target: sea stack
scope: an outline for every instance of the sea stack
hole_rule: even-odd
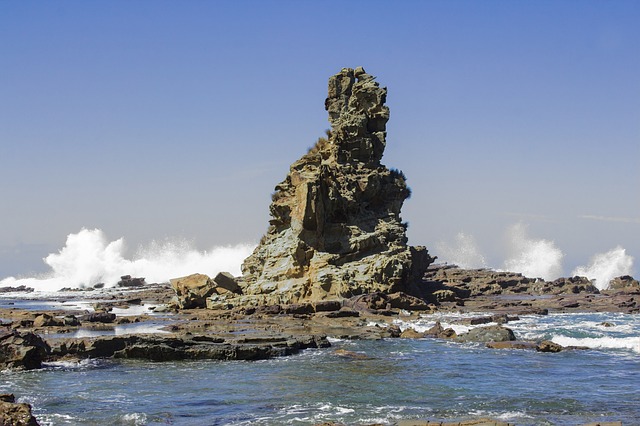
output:
[[[325,138],[320,138],[315,146],[291,166],[287,178],[276,186],[270,209],[271,218],[268,230],[253,253],[244,262],[239,283],[242,288],[242,305],[286,304],[324,300],[336,300],[374,292],[392,293],[400,291],[419,296],[421,279],[426,269],[434,260],[425,247],[407,246],[406,225],[401,222],[400,212],[403,203],[410,195],[403,172],[385,167],[381,162],[386,144],[386,124],[389,118],[389,108],[385,106],[387,89],[379,86],[374,77],[359,67],[355,69],[345,68],[329,79],[328,94],[325,105],[332,128]]]

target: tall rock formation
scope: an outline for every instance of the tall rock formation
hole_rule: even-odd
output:
[[[285,180],[276,186],[270,211],[272,217],[267,233],[253,253],[243,262],[240,283],[244,294],[242,304],[268,304],[337,299],[378,291],[389,293],[402,291],[416,295],[420,294],[419,282],[427,267],[434,260],[424,247],[407,246],[406,225],[401,222],[400,211],[403,203],[410,195],[403,173],[386,167],[380,163],[386,144],[386,123],[389,118],[389,109],[385,104],[387,91],[360,67],[355,69],[346,68],[329,79],[328,97],[325,102],[332,128],[327,139],[323,138],[303,157],[292,164]]]

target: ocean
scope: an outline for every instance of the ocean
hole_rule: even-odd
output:
[[[522,425],[576,425],[589,422],[620,421],[625,425],[640,425],[640,316],[609,313],[581,313],[523,317],[507,324],[521,340],[548,339],[565,346],[582,346],[588,348],[557,353],[541,353],[527,350],[489,349],[480,344],[463,344],[438,339],[332,340],[332,348],[307,350],[295,356],[254,362],[183,361],[162,363],[124,360],[94,360],[48,363],[43,369],[25,372],[1,371],[0,392],[13,392],[20,402],[29,402],[42,425],[311,425],[332,420],[349,424],[391,424],[400,419],[460,420],[476,417],[490,417]],[[112,287],[121,275],[145,276],[148,283],[197,272],[213,275],[222,269],[239,274],[239,262],[253,250],[251,244],[199,252],[184,244],[166,243],[149,247],[132,259],[125,259],[122,240],[109,242],[100,230],[84,230],[70,235],[64,248],[45,259],[52,272],[38,277],[10,277],[0,281],[0,287],[24,285],[35,288],[36,300],[25,301],[18,295],[8,300],[5,294],[0,304],[36,310],[58,308],[61,304],[47,300],[62,287],[88,287],[100,282]],[[613,249],[606,259],[594,258],[594,262],[584,268],[602,286],[605,278],[632,272],[632,258],[621,249]],[[436,314],[419,317],[401,317],[396,320],[400,328],[429,329],[437,320],[461,333],[469,329],[458,322],[464,314]],[[535,260],[520,267],[543,273],[558,269],[553,265],[539,265],[539,250],[553,254],[553,262],[562,257],[545,241],[529,241],[531,250],[521,257]],[[458,263],[476,262],[466,267],[482,266],[483,259],[466,238],[456,253]],[[154,332],[160,324],[117,326],[114,334]],[[338,348],[357,353],[357,357],[340,356]],[[82,302],[75,300],[68,309],[83,307]]]
[[[524,316],[508,325],[519,339],[550,339],[561,344],[589,347],[557,353],[540,353],[528,350],[490,349],[480,344],[464,344],[434,339],[388,339],[376,341],[353,341],[332,339],[332,348],[306,350],[300,355],[255,362],[182,361],[178,362],[148,362],[124,360],[94,360],[47,363],[44,369],[25,372],[3,371],[0,392],[13,392],[21,402],[32,403],[36,417],[43,425],[285,425],[311,425],[328,421],[350,424],[392,423],[400,419],[458,420],[481,416],[494,418],[522,425],[572,425],[601,421],[622,421],[624,425],[640,425],[640,318],[636,315],[593,313],[589,314],[553,314],[546,316]],[[435,314],[408,321],[396,320],[401,327],[427,328],[439,320],[463,333],[469,326],[455,325],[461,314]],[[337,349],[355,352],[357,357],[342,357]]]

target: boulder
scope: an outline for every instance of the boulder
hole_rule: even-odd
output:
[[[559,352],[563,350],[563,346],[560,345],[551,341],[543,341],[536,345],[536,351],[541,352],[548,352],[555,353]]]
[[[176,294],[178,307],[182,309],[205,308],[207,304],[207,298],[215,293],[216,286],[208,276],[203,274],[193,274],[188,276],[179,278],[171,279],[170,283]]]
[[[373,292],[392,293],[401,291],[416,296],[422,295],[421,278],[428,265],[434,260],[424,247],[407,246],[406,225],[401,221],[400,212],[403,202],[411,195],[403,173],[386,167],[380,163],[386,144],[386,125],[390,110],[385,106],[387,89],[379,86],[372,76],[360,69],[345,68],[330,78],[325,106],[332,128],[325,138],[320,138],[313,148],[292,165],[284,181],[276,185],[270,208],[271,219],[266,233],[252,254],[244,261],[239,281],[243,294],[234,305],[239,306],[298,303],[340,299]]]
[[[230,273],[226,272],[219,272],[213,280],[214,283],[217,288],[221,288],[233,293],[239,294],[243,293],[235,278]]]
[[[430,337],[441,338],[452,339],[457,337],[456,332],[451,328],[444,329],[439,321],[436,321],[435,325],[428,330],[424,333],[425,337]]]
[[[145,278],[138,277],[138,278],[131,277],[131,275],[123,275],[125,276],[121,276],[121,280],[116,284],[120,287],[140,287],[146,285]]]
[[[106,312],[94,312],[96,313],[89,314],[82,317],[83,321],[94,323],[112,323],[116,320],[116,315],[112,313]]]
[[[473,328],[468,332],[457,337],[457,340],[461,342],[491,342],[514,341],[516,338],[512,330],[500,325],[495,325],[493,326]]]
[[[49,314],[44,313],[44,314],[39,315],[35,318],[32,326],[38,328],[42,327],[61,326],[65,325],[64,321],[53,316]]]
[[[50,351],[49,345],[39,336],[33,333],[21,333],[16,331],[10,332],[5,331],[0,333],[0,369],[17,369],[28,370],[41,368],[43,360]]]
[[[39,424],[36,419],[32,414],[32,407],[26,403],[16,403],[15,396],[12,394],[0,394],[0,425],[7,426],[38,426]]]

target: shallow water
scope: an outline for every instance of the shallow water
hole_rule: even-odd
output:
[[[420,418],[435,419],[461,419],[473,416],[490,416],[522,425],[571,425],[598,421],[617,420],[626,425],[638,424],[640,417],[640,355],[631,347],[615,346],[550,354],[519,350],[491,350],[479,345],[460,344],[430,339],[414,340],[390,339],[382,341],[334,341],[332,348],[306,351],[296,356],[256,362],[217,362],[213,361],[157,363],[136,361],[89,361],[81,363],[55,363],[40,371],[2,373],[0,392],[10,391],[34,406],[34,413],[42,423],[55,425],[136,424],[213,425],[266,425],[281,424],[308,425],[331,420],[351,424],[379,422],[389,424],[398,419]],[[528,317],[510,324],[518,337],[544,336],[548,338],[564,335],[582,339],[595,334],[612,341],[637,338],[640,324],[637,316],[610,314],[572,314]],[[340,348],[367,355],[370,359],[354,359],[338,356],[334,350]],[[614,327],[602,327],[604,320],[613,323]],[[432,322],[434,318],[424,317],[422,324]]]

